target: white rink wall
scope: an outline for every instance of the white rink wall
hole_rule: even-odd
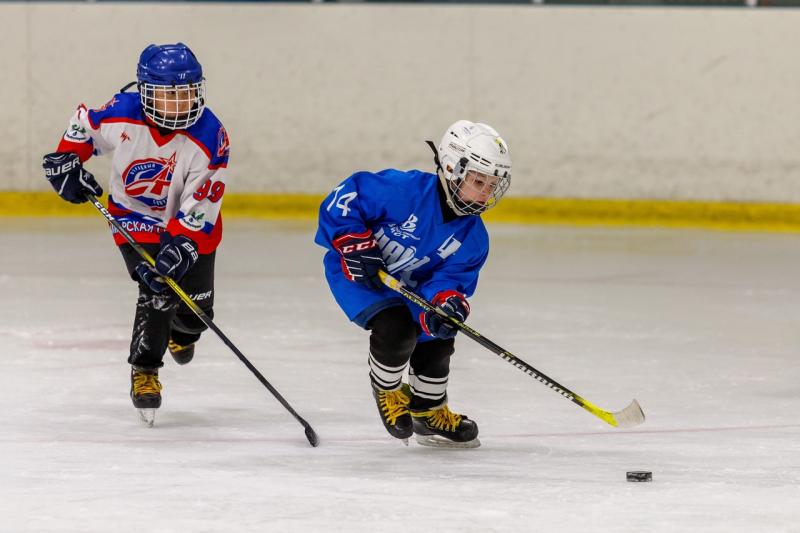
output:
[[[0,191],[46,190],[39,157],[54,148],[76,104],[99,106],[134,76],[139,51],[150,42],[186,42],[195,50],[207,73],[209,105],[225,122],[233,144],[229,191],[239,193],[323,193],[355,169],[430,168],[432,161],[423,139],[438,139],[446,125],[459,117],[492,123],[509,142],[515,162],[513,196],[800,202],[800,154],[800,66],[800,11],[767,9],[560,8],[535,6],[211,4],[34,4],[0,4],[0,30],[4,36],[0,117],[5,133],[0,149]],[[105,174],[106,163],[89,164],[99,174]]]

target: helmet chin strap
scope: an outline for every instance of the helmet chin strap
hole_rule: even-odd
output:
[[[430,147],[433,152],[434,156],[434,161],[436,165],[437,169],[437,175],[439,170],[442,170],[441,163],[439,158],[438,151],[435,145],[432,141],[428,140],[424,142]]]
[[[138,86],[138,81],[134,81],[129,83],[122,88],[121,88],[119,92],[122,93],[126,92],[128,89],[134,86]]]
[[[432,149],[434,156],[434,160],[436,167],[436,173],[445,192],[446,202],[449,208],[458,216],[465,216],[469,214],[461,210],[456,204],[453,199],[449,184],[447,178],[445,178],[445,172],[441,165],[437,148],[433,142],[427,139],[426,144]]]

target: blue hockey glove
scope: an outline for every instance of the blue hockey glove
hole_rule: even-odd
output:
[[[46,177],[56,192],[64,199],[72,203],[80,204],[87,201],[85,193],[89,192],[97,196],[102,196],[103,191],[91,173],[83,169],[79,156],[75,153],[63,152],[56,152],[43,156],[43,166]]]
[[[464,295],[456,291],[450,290],[437,293],[431,302],[447,315],[463,323],[470,313],[470,307]],[[437,311],[428,311],[420,313],[419,320],[425,334],[442,339],[449,339],[455,337],[458,330],[450,321],[443,317]]]
[[[173,237],[169,233],[165,232],[160,235],[161,246],[158,254],[155,259],[155,267],[143,262],[135,267],[136,272],[145,284],[155,293],[162,293],[168,288],[162,276],[168,276],[178,282],[195,263],[199,257],[196,244],[190,239],[182,235]]]
[[[343,272],[346,278],[352,281],[360,283],[373,290],[380,290],[383,286],[378,271],[386,268],[381,252],[371,231],[369,230],[359,234],[346,234],[334,240],[333,245],[342,257],[341,263]]]
[[[152,266],[145,262],[141,262],[135,266],[135,270],[140,279],[148,286],[151,291],[157,294],[163,293],[168,287],[165,282],[155,270]]]

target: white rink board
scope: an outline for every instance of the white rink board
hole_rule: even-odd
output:
[[[451,405],[480,423],[482,448],[454,451],[402,446],[384,433],[370,395],[366,361],[367,335],[346,322],[327,292],[311,225],[229,222],[218,260],[216,322],[321,435],[321,447],[309,448],[301,428],[213,335],[206,334],[191,365],[179,368],[169,360],[162,372],[165,399],[154,429],[140,427],[129,401],[126,356],[135,299],[135,285],[126,278],[119,255],[99,220],[6,221],[0,229],[0,266],[3,429],[0,436],[0,530],[4,533],[49,532],[339,532],[406,531],[421,528],[444,532],[526,531],[639,532],[797,532],[800,515],[800,368],[797,364],[798,237],[691,231],[491,227],[493,249],[475,298],[470,323],[487,336],[605,409],[619,409],[636,396],[649,418],[639,430],[619,431],[607,426],[469,340],[459,338],[451,376]],[[625,470],[653,470],[651,484],[625,483]]]
[[[52,150],[79,102],[98,107],[133,77],[139,52],[150,42],[185,41],[196,50],[208,77],[208,103],[228,128],[232,144],[229,192],[297,192],[324,193],[355,170],[433,168],[425,139],[438,140],[447,125],[462,117],[492,123],[509,142],[515,165],[511,195],[571,198],[630,198],[800,202],[796,178],[800,169],[800,121],[796,120],[800,10],[597,8],[518,6],[317,5],[145,3],[0,3],[0,30],[15,51],[0,58],[6,82],[0,85],[0,122],[7,132],[0,147],[0,190],[46,190],[40,167],[41,155]],[[89,164],[99,177],[108,174],[106,161]]]

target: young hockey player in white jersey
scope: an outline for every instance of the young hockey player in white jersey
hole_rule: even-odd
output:
[[[186,365],[194,356],[194,346],[205,326],[167,287],[161,275],[174,278],[209,317],[213,317],[215,251],[222,236],[221,203],[225,188],[225,171],[228,162],[229,140],[223,125],[205,105],[205,81],[200,63],[185,44],[149,45],[141,54],[137,67],[137,92],[126,92],[132,83],[97,110],[79,106],[55,153],[45,155],[43,165],[48,180],[61,197],[73,203],[86,202],[85,193],[102,196],[102,189],[83,165],[93,154],[112,156],[112,167],[109,185],[108,210],[156,260],[155,268],[149,266],[113,227],[115,241],[121,252],[130,276],[140,285],[128,362],[132,365],[130,393],[134,406],[151,416],[161,404],[161,384],[157,375],[167,348],[177,363]]]
[[[405,440],[415,433],[419,443],[427,445],[478,447],[478,425],[465,416],[454,413],[448,407],[447,388],[450,362],[457,330],[435,312],[426,312],[383,285],[377,272],[385,270],[449,315],[463,322],[471,310],[466,298],[475,292],[479,273],[488,255],[488,236],[479,214],[496,205],[510,185],[511,161],[505,141],[488,125],[460,120],[447,129],[437,149],[433,145],[436,174],[417,171],[358,172],[345,180],[323,201],[319,213],[319,225],[315,241],[329,250],[324,257],[325,275],[335,299],[351,321],[371,332],[369,344],[369,373],[374,397],[384,426],[392,436]],[[408,385],[401,382],[408,367]]]

